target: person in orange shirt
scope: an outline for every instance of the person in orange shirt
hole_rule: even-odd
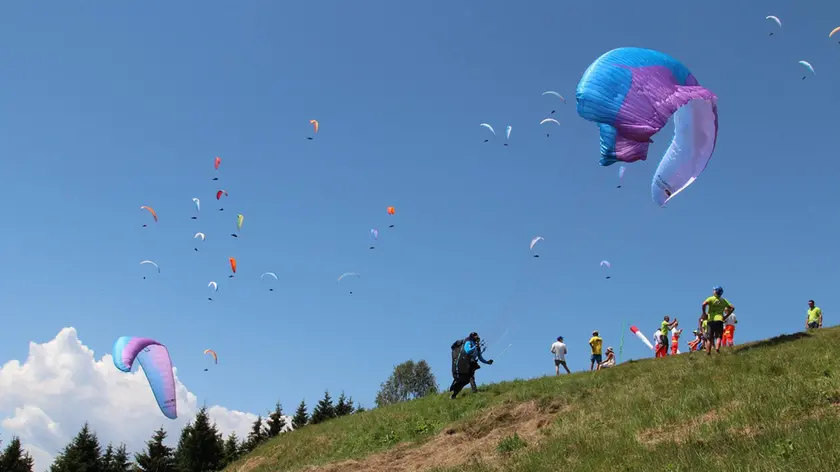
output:
[[[671,355],[677,355],[678,351],[678,345],[680,336],[682,332],[682,329],[677,329],[677,326],[675,325],[671,332],[672,333],[671,344]]]

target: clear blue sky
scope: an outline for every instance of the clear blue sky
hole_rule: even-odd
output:
[[[840,45],[826,36],[840,21],[840,3],[770,1],[756,7],[743,2],[710,0],[700,8],[667,1],[629,2],[396,2],[356,2],[3,2],[0,10],[0,171],[5,225],[0,233],[0,362],[25,358],[29,341],[47,342],[64,326],[76,326],[81,339],[101,357],[121,334],[154,337],[167,345],[187,387],[208,403],[261,413],[279,399],[289,411],[304,397],[311,406],[328,389],[336,395],[342,389],[368,406],[393,365],[410,358],[429,360],[442,387],[449,386],[449,343],[475,329],[494,345],[489,355],[500,360],[477,375],[484,382],[554,373],[548,347],[559,333],[566,337],[573,369],[588,368],[587,338],[599,328],[607,344],[617,347],[624,318],[650,336],[665,313],[693,325],[712,286],[721,283],[740,316],[737,342],[801,330],[809,297],[825,309],[827,325],[835,324],[838,276],[834,260],[838,219],[835,163]],[[622,190],[616,189],[617,167],[599,167],[597,127],[575,115],[574,89],[584,69],[603,52],[622,45],[661,49],[684,62],[701,83],[719,95],[720,131],[716,153],[702,177],[663,210],[650,201],[650,179],[671,132],[658,135],[649,161],[629,165]],[[499,139],[488,143],[479,122],[514,126],[509,148]],[[220,185],[231,193],[218,213],[212,161],[223,157]],[[652,355],[628,330],[624,358]],[[162,274],[143,280],[143,258],[158,261]],[[206,373],[205,347],[219,352],[219,367]],[[156,208],[161,222],[147,228],[143,204]],[[241,238],[230,238],[238,211],[246,216]],[[554,108],[563,128],[537,125]],[[279,274],[274,293],[259,275],[266,270]],[[541,234],[540,259],[530,257],[528,242]],[[203,199],[201,220],[191,220],[193,196]],[[782,18],[784,30],[771,37],[770,13]],[[540,93],[555,89],[571,100],[566,106]],[[812,62],[818,76],[803,80],[802,59]],[[306,141],[313,117],[322,123],[316,141]],[[209,236],[197,254],[191,236],[198,230]],[[238,277],[228,279],[228,256],[239,259]],[[207,302],[209,280],[220,283],[215,302]],[[376,251],[368,250],[373,226],[381,232]],[[363,279],[335,282],[347,270],[360,273]],[[610,281],[598,264],[603,258],[613,262]]]

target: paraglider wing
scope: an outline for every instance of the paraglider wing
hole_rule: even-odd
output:
[[[155,222],[158,222],[158,217],[155,211],[155,210],[150,207],[146,206],[141,206],[140,209],[149,211],[150,213],[153,217]]]
[[[835,28],[830,32],[828,37],[830,38],[839,31],[840,31],[840,27],[836,27],[838,28]]]
[[[626,170],[625,166],[620,166],[619,171],[619,178],[620,180],[623,176]]]
[[[764,18],[767,20],[771,20],[775,22],[781,28],[782,25],[780,20],[778,17],[771,15]]]
[[[201,232],[196,232],[193,239],[200,238],[203,242],[206,238],[205,234]]]
[[[543,119],[540,123],[540,125],[544,124],[548,122],[552,122],[557,124],[559,127],[560,123],[556,119],[550,118],[545,118],[547,119]]]
[[[204,352],[205,356],[207,354],[211,354],[214,359],[214,363],[217,364],[218,364],[218,358],[217,354],[214,350],[208,349],[207,348]]]
[[[160,273],[160,269],[158,265],[154,262],[150,260],[145,260],[140,262],[141,265],[146,264],[150,264],[154,266],[157,270],[158,273]]]
[[[113,361],[116,367],[123,372],[130,372],[135,360],[138,360],[148,381],[161,412],[169,419],[177,419],[177,413],[175,381],[170,355],[167,348],[153,339],[123,336],[117,339],[113,347]]]
[[[345,277],[349,276],[353,276],[359,278],[360,278],[360,275],[356,273],[352,272],[348,272],[343,274],[338,277],[338,282],[339,282]]]
[[[509,124],[506,128],[506,139],[508,140],[510,139],[510,135],[512,130],[512,126],[510,125]]]
[[[806,67],[812,74],[816,75],[815,71],[811,64],[809,62],[805,61],[799,61],[798,63]]]
[[[542,95],[553,95],[559,98],[565,103],[566,103],[566,99],[556,91],[545,91],[547,92],[543,92]]]
[[[279,280],[276,274],[272,272],[266,272],[261,275],[261,279],[267,275],[271,276],[272,277],[276,280]]]
[[[237,269],[237,262],[235,258],[233,257],[229,257],[230,266],[233,273],[235,274]]]
[[[215,171],[216,170],[218,170],[221,162],[221,158],[219,157],[215,157],[214,164]]]
[[[221,200],[220,199],[222,195],[227,196],[228,196],[228,192],[225,190],[218,190],[216,196],[217,200]]]
[[[646,159],[652,136],[662,129],[673,114],[675,122],[675,136],[658,167],[651,184],[652,199],[661,206],[694,182],[706,167],[714,151],[718,129],[717,96],[709,90],[701,86],[686,67],[666,54],[648,49],[632,48],[620,48],[605,53],[589,66],[578,85],[576,93],[577,112],[582,118],[596,123],[600,129],[600,164],[607,167],[618,161],[633,162]]]
[[[494,136],[496,135],[495,131],[491,125],[486,123],[481,123],[480,126],[483,127],[487,128]]]
[[[604,260],[600,262],[600,265],[601,267],[606,266],[607,268],[611,268],[611,265],[609,261]]]
[[[313,119],[314,120],[310,120],[310,124],[312,124],[314,129],[314,133],[317,134],[319,129],[319,123],[318,121]]]
[[[388,208],[387,206],[387,213],[390,215],[395,215],[395,209],[393,206],[389,206]]]
[[[218,291],[218,285],[215,281],[210,281],[207,286],[214,289],[214,291]]]
[[[237,230],[241,230],[242,225],[244,221],[244,217],[242,214],[238,214],[237,219]]]
[[[194,203],[196,207],[197,212],[200,212],[200,199],[198,198],[192,198],[192,200]]]
[[[537,242],[541,240],[544,240],[544,238],[540,236],[537,236],[531,240],[529,249],[532,250]]]
[[[371,229],[370,232],[373,237],[375,240],[379,238],[378,237],[379,233],[377,229]]]

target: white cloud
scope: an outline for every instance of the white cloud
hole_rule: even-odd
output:
[[[107,354],[97,361],[94,352],[81,343],[74,328],[65,328],[51,341],[41,344],[31,342],[27,360],[22,364],[15,359],[0,367],[0,411],[6,415],[0,417],[0,423],[7,436],[17,435],[36,461],[36,470],[46,470],[55,456],[79,430],[86,420],[96,432],[102,444],[124,442],[131,453],[141,451],[154,430],[163,425],[169,434],[170,445],[174,446],[183,426],[194,417],[198,409],[197,398],[176,377],[177,389],[178,420],[168,420],[160,412],[142,371],[123,373],[114,368],[111,354]],[[257,415],[213,406],[207,409],[210,416],[224,436],[234,431],[241,438],[246,437]]]

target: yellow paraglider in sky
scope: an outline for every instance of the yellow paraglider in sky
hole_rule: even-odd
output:
[[[839,31],[840,31],[840,26],[836,27],[838,28],[835,28],[830,32],[829,37],[830,38]]]

